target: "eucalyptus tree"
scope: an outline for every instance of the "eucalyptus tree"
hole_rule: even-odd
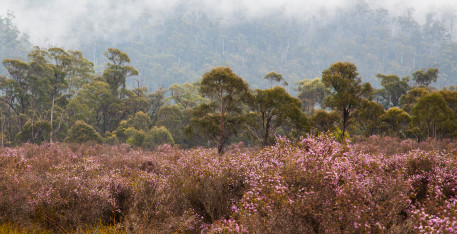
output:
[[[411,120],[411,116],[403,110],[397,107],[393,107],[389,109],[380,117],[380,119],[385,126],[384,127],[384,132],[388,134],[389,135],[399,137],[403,137],[405,136],[405,132],[409,127]]]
[[[324,108],[324,100],[329,92],[328,88],[326,86],[319,78],[312,79],[314,80],[305,79],[297,83],[298,87],[297,89],[299,93],[298,96],[302,103],[302,108],[305,113],[309,114],[313,114],[316,104],[322,109]]]
[[[438,77],[439,69],[437,68],[431,68],[426,70],[424,69],[419,70],[413,73],[413,80],[419,85],[427,87],[429,86],[431,82],[436,82]]]
[[[104,53],[105,57],[109,60],[103,73],[103,77],[107,83],[108,83],[112,93],[116,96],[119,95],[119,87],[125,88],[126,84],[126,79],[131,76],[135,76],[139,74],[137,70],[133,67],[126,64],[130,63],[130,59],[127,53],[123,52],[118,49],[114,48],[108,48],[108,50]]]
[[[265,79],[270,81],[270,88],[272,88],[273,84],[273,82],[282,82],[283,85],[288,85],[288,82],[283,78],[282,74],[272,71],[268,73],[267,73],[264,78]]]
[[[339,61],[339,62],[332,64],[322,72],[322,81],[330,90],[330,94],[325,99],[325,105],[339,112],[341,116],[341,124],[342,130],[341,141],[344,137],[347,129],[353,116],[354,111],[358,108],[361,103],[362,99],[367,98],[372,94],[373,89],[369,83],[362,83],[356,66],[352,63]]]
[[[69,100],[79,89],[82,85],[91,79],[93,72],[93,64],[83,57],[80,51],[66,51],[60,48],[50,48],[46,50],[35,47],[28,55],[28,61],[24,61],[17,59],[4,59],[3,64],[10,76],[1,78],[0,83],[0,89],[4,91],[4,95],[2,99],[16,115],[14,119],[17,123],[19,131],[28,119],[33,127],[35,121],[43,121],[48,122],[51,127],[49,134],[49,139],[52,143],[55,134],[59,131],[64,123],[64,116],[66,116],[65,107]],[[56,121],[56,116],[58,116],[58,121]]]
[[[358,109],[354,113],[354,118],[356,121],[356,126],[361,132],[365,137],[371,136],[379,133],[381,129],[381,121],[380,117],[385,113],[384,107],[380,104],[374,101],[362,100],[362,101]]]
[[[428,94],[429,92],[430,91],[423,87],[415,87],[408,91],[408,93],[402,95],[400,99],[400,105],[403,110],[411,114],[413,108],[416,104],[420,97],[421,98],[423,96]]]
[[[276,86],[276,87],[264,90],[256,89],[250,99],[249,104],[252,111],[247,115],[246,128],[247,126],[247,134],[261,142],[263,146],[267,146],[271,144],[270,140],[274,134],[277,134],[280,127],[288,125],[293,129],[300,134],[309,130],[309,124],[307,119],[301,110],[300,100],[291,96],[283,87]]]
[[[190,124],[191,128],[195,128],[209,139],[217,144],[217,149],[219,154],[223,154],[224,150],[224,146],[227,142],[230,136],[236,131],[239,126],[242,109],[242,104],[246,97],[249,91],[249,86],[244,80],[233,72],[230,67],[216,67],[203,75],[200,88],[201,96],[208,98],[209,103],[200,105],[194,108]]]
[[[376,76],[380,81],[382,86],[385,91],[386,96],[385,99],[388,108],[393,107],[398,107],[400,103],[400,99],[402,95],[406,94],[410,88],[409,84],[410,78],[409,76],[404,77],[401,79],[396,75],[386,75],[378,73]]]
[[[413,107],[412,112],[412,118],[413,124],[417,126],[427,137],[431,137],[436,138],[437,136],[448,137],[452,136],[457,127],[455,122],[455,118],[452,110],[448,107],[444,98],[439,92],[433,92],[423,96],[418,99],[417,104]]]

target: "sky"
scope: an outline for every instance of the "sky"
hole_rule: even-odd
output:
[[[159,19],[172,15],[178,7],[191,11],[202,11],[211,16],[221,17],[228,21],[235,21],[242,15],[246,19],[264,16],[268,14],[279,14],[300,19],[312,16],[321,15],[323,11],[327,17],[339,9],[361,0],[0,0],[0,16],[6,16],[8,12],[12,12],[15,17],[13,21],[20,31],[29,35],[32,44],[41,46],[52,45],[71,47],[77,45],[80,38],[75,38],[73,30],[80,30],[89,36],[98,37],[113,37],[129,29],[142,14],[147,13]],[[440,12],[457,11],[457,1],[453,0],[365,0],[374,8],[384,8],[394,15],[404,14],[409,9],[414,9],[413,14],[419,22],[424,20],[423,16],[430,11]]]

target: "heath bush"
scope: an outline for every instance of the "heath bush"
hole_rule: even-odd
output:
[[[89,125],[82,121],[76,121],[74,125],[69,129],[68,135],[65,141],[67,142],[80,143],[91,141],[95,142],[100,143],[102,142],[102,138],[98,132],[96,132],[94,128],[90,125]]]

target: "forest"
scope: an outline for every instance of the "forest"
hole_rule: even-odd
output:
[[[429,13],[421,24],[409,13],[395,17],[388,10],[371,8],[363,0],[343,9],[323,23],[318,17],[301,21],[270,15],[235,24],[198,12],[181,11],[162,21],[153,20],[153,15],[144,14],[132,30],[132,35],[111,41],[107,38],[86,39],[76,50],[60,46],[33,46],[28,37],[15,26],[13,13],[0,18],[0,138],[0,232],[11,233],[34,232],[121,233],[182,232],[189,233],[266,232],[315,233],[368,232],[410,233],[457,232],[457,159],[457,42],[453,31],[456,15]]]
[[[318,135],[330,132],[342,140],[346,138],[361,139],[375,135],[414,139],[420,141],[430,138],[451,139],[457,136],[457,90],[453,85],[439,90],[429,85],[439,80],[439,68],[420,69],[403,78],[390,74],[376,74],[382,88],[376,89],[368,82],[362,82],[355,64],[341,61],[331,64],[322,72],[322,78],[306,79],[296,83],[297,97],[292,96],[284,87],[290,85],[281,74],[273,71],[265,74],[264,81],[270,88],[252,90],[247,82],[232,71],[230,67],[218,66],[204,73],[198,81],[192,83],[176,84],[150,92],[144,85],[129,89],[126,85],[127,79],[135,79],[139,72],[131,65],[129,55],[115,48],[109,48],[105,53],[108,62],[101,76],[95,73],[93,63],[84,57],[81,52],[56,48],[42,49],[35,47],[28,55],[28,60],[14,59],[4,59],[2,63],[8,74],[0,79],[1,100],[1,146],[14,146],[22,143],[65,142],[80,142],[91,141],[109,144],[126,144],[151,150],[162,144],[179,145],[182,149],[198,146],[217,147],[220,154],[226,145],[242,142],[249,146],[267,146],[274,143],[274,138],[280,136],[296,139],[307,134]]]

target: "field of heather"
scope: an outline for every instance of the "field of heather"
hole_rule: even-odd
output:
[[[199,148],[184,150],[165,145],[152,152],[139,150],[127,145],[118,146],[63,144],[24,145],[20,147],[0,149],[0,230],[46,231],[63,232],[133,232],[227,232],[290,233],[336,233],[371,232],[380,233],[457,232],[457,142],[429,140],[421,143],[409,140],[404,141],[393,138],[372,137],[362,142],[341,144],[328,137],[309,137],[295,143],[279,138],[274,146],[263,149],[246,148],[241,145],[232,145],[222,157],[213,149]]]

